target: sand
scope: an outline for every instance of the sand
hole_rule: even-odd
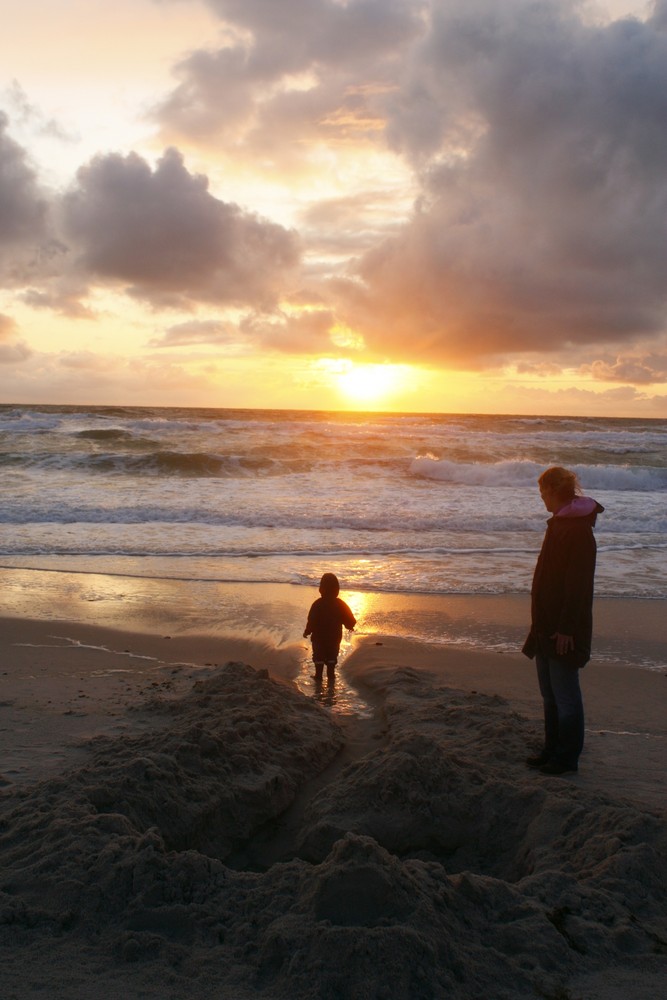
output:
[[[586,748],[578,774],[559,778],[537,775],[522,764],[527,751],[540,743],[540,706],[531,662],[520,656],[423,643],[381,634],[359,637],[341,668],[337,692],[320,692],[299,672],[300,650],[226,636],[127,633],[84,623],[0,618],[0,866],[0,993],[3,998],[248,998],[340,1000],[552,998],[556,1000],[653,1000],[667,993],[666,669],[647,671],[630,664],[590,664],[581,675],[587,712]]]

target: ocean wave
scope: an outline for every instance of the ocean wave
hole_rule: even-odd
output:
[[[667,485],[665,449],[667,427],[661,422],[604,421],[546,418],[450,417],[389,414],[375,416],[227,411],[153,410],[137,408],[54,408],[47,410],[0,407],[0,464],[14,468],[56,469],[94,475],[200,478],[218,478],[289,475],[296,472],[336,473],[344,483],[360,473],[369,477],[374,470],[394,477],[419,478],[465,485],[533,486],[538,475],[548,464],[562,464],[579,469],[586,488],[650,489],[653,476],[659,490]]]
[[[435,501],[396,508],[388,501],[386,507],[357,507],[353,500],[328,509],[314,497],[295,497],[291,503],[272,494],[269,483],[262,496],[245,497],[242,482],[236,490],[217,493],[209,487],[202,491],[176,491],[168,503],[156,504],[151,492],[125,490],[100,498],[89,489],[89,502],[75,501],[71,493],[46,492],[40,497],[6,499],[0,506],[0,525],[4,534],[12,531],[17,538],[21,528],[57,532],[59,526],[78,526],[81,532],[88,526],[106,526],[117,534],[121,528],[182,536],[184,532],[204,534],[210,540],[232,532],[238,537],[261,534],[271,538],[271,547],[280,547],[282,537],[294,545],[303,537],[320,537],[347,544],[378,547],[384,538],[401,538],[410,549],[416,539],[422,548],[432,548],[449,535],[459,539],[458,549],[468,536],[476,549],[494,539],[505,547],[510,539],[529,539],[528,544],[535,545],[543,533],[548,516],[538,500],[530,505],[513,495],[513,508],[504,510],[501,502],[493,510],[488,493],[478,499],[473,486],[449,509]],[[667,510],[656,493],[641,511],[623,509],[622,505],[612,503],[599,520],[596,532],[599,544],[609,544],[635,537],[640,547],[667,534]],[[608,498],[601,492],[603,504]]]
[[[43,471],[52,470],[100,474],[160,477],[206,478],[246,477],[284,474],[307,470],[311,464],[297,459],[291,462],[279,461],[269,456],[255,455],[222,455],[206,452],[184,452],[168,450],[158,450],[140,454],[103,452],[97,453],[54,454],[50,453],[10,453],[0,454],[0,466],[32,468]]]
[[[364,479],[369,485],[381,477],[390,482],[405,478],[428,480],[457,486],[513,489],[526,488],[535,489],[538,477],[551,462],[523,458],[484,462],[468,461],[466,453],[447,458],[430,450],[411,458],[390,444],[383,454],[380,445],[370,449],[359,442],[339,442],[335,448],[325,449],[310,442],[290,443],[270,443],[238,450],[183,450],[159,447],[158,442],[116,429],[79,430],[73,437],[91,446],[88,450],[15,450],[0,452],[0,468],[68,472],[84,475],[105,475],[134,477],[204,479],[283,477],[309,473],[347,484]],[[617,490],[621,491],[660,492],[667,490],[667,467],[644,464],[581,464],[563,462],[577,473],[585,492]],[[106,450],[95,450],[96,444],[107,445]]]
[[[111,557],[122,556],[131,558],[162,557],[179,560],[192,558],[221,559],[229,558],[242,559],[288,558],[292,556],[317,558],[324,557],[353,557],[363,559],[379,559],[390,556],[422,558],[426,557],[479,555],[484,556],[508,555],[535,556],[534,548],[521,549],[505,547],[461,547],[386,548],[343,547],[339,545],[310,547],[301,547],[296,545],[289,549],[256,548],[252,549],[234,548],[219,548],[191,549],[180,551],[172,547],[157,548],[125,546],[121,547],[105,547],[91,544],[87,545],[58,544],[23,546],[20,550],[0,545],[0,556],[34,555]]]
[[[98,428],[96,429],[87,429],[74,432],[74,436],[85,440],[104,441],[123,441],[133,438],[132,432],[117,428]]]
[[[544,471],[544,465],[531,461],[504,461],[493,463],[476,463],[454,462],[428,454],[419,456],[410,464],[410,474],[416,477],[457,485],[516,488],[530,486],[534,487],[540,474]],[[641,466],[637,467],[624,466],[576,465],[570,467],[578,476],[586,492],[598,490],[628,490],[646,492],[667,490],[667,468]]]
[[[537,550],[535,546],[491,544],[469,545],[408,545],[368,546],[351,541],[346,545],[337,539],[315,545],[297,541],[289,547],[273,547],[269,544],[249,547],[242,544],[210,545],[177,548],[169,537],[155,540],[155,545],[113,541],[106,545],[91,537],[84,537],[77,542],[70,538],[66,543],[55,541],[11,544],[0,541],[0,556],[46,555],[55,556],[125,557],[132,558],[159,557],[178,560],[185,559],[288,559],[292,557],[311,557],[316,559],[337,557],[364,560],[379,560],[394,557],[424,560],[447,558],[451,559],[473,557],[482,559],[506,557],[534,560]],[[636,541],[598,545],[600,553],[658,553],[667,550],[667,541],[642,544]]]
[[[336,469],[339,477],[348,477],[363,470],[369,475],[374,472],[392,475],[405,475],[406,458],[359,453],[348,447],[343,455],[335,455],[318,447],[269,445],[232,453],[163,449],[145,450],[154,443],[146,439],[137,439],[130,436],[116,439],[119,446],[117,451],[0,452],[0,467],[7,467],[97,475],[199,478],[240,478],[288,476],[322,470],[329,474]],[[99,432],[91,432],[83,439],[108,444],[112,438]]]

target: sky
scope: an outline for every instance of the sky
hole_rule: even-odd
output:
[[[552,414],[667,418],[667,0],[133,0],[0,0],[0,402]]]

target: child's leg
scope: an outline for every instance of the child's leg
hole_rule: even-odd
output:
[[[327,676],[328,680],[333,680],[335,677],[335,670],[337,659],[332,661],[327,661],[326,665],[327,667]]]
[[[324,662],[322,661],[314,661],[315,671],[315,681],[322,681],[323,674]]]

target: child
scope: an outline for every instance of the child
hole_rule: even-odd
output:
[[[343,624],[349,630],[353,630],[356,623],[356,619],[347,604],[339,598],[339,581],[333,573],[325,573],[321,579],[319,587],[320,598],[313,603],[310,609],[305,630],[303,634],[305,639],[312,634],[312,651],[315,668],[315,680],[321,683],[324,664],[327,664],[327,680],[333,680],[341,642]]]

